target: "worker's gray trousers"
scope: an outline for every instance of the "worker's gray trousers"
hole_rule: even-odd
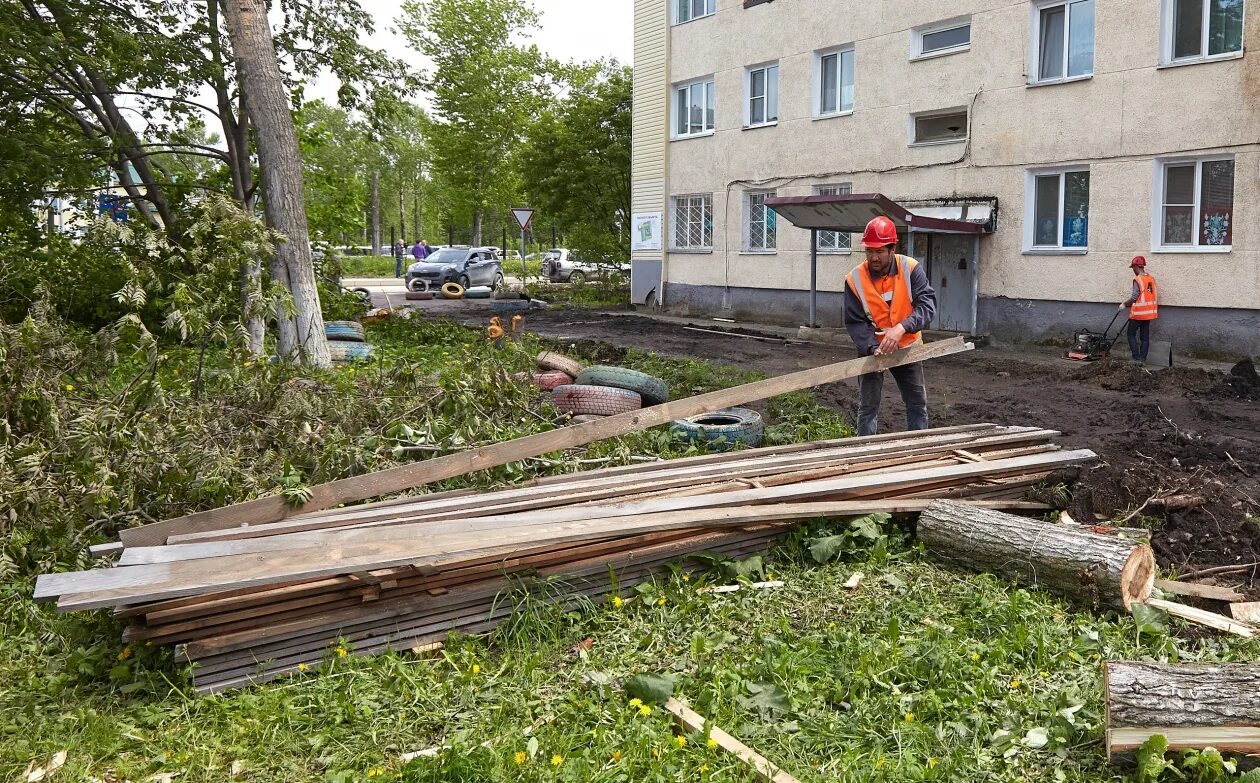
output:
[[[887,372],[891,373],[900,391],[906,409],[907,430],[920,430],[929,428],[927,396],[922,363],[914,363],[890,368]],[[878,416],[883,390],[884,372],[859,375],[858,380],[859,390],[858,435],[875,435],[878,430]]]

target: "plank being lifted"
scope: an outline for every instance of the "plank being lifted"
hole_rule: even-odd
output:
[[[568,426],[504,442],[310,487],[311,497],[299,510],[289,507],[281,496],[270,496],[122,531],[119,538],[126,547],[163,544],[168,536],[278,520],[297,513],[314,511],[383,495],[493,467],[642,430],[678,419],[710,412],[898,366],[972,350],[973,345],[958,338],[913,347],[890,354],[845,361],[678,400],[577,425]]]

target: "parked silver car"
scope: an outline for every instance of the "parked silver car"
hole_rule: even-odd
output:
[[[593,278],[599,278],[625,271],[621,266],[590,262],[577,257],[572,250],[565,248],[554,248],[544,253],[542,261],[542,276],[554,283],[562,282],[581,283]]]
[[[455,282],[466,288],[475,285],[487,285],[495,289],[499,288],[504,280],[501,262],[492,247],[449,246],[433,252],[425,259],[411,264],[406,271],[405,283],[408,289],[414,290],[422,288],[427,284],[430,289],[439,288],[446,283]]]

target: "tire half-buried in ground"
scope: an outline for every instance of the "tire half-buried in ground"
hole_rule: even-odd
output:
[[[642,408],[642,399],[636,392],[610,387],[579,385],[563,385],[555,388],[551,394],[552,404],[560,411],[574,415],[587,414],[606,416],[628,412]]]
[[[670,432],[680,440],[709,444],[710,450],[725,451],[740,443],[750,447],[760,447],[764,436],[764,422],[762,416],[755,411],[744,408],[730,408],[671,422]]]

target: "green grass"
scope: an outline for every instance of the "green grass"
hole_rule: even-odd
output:
[[[396,269],[396,262],[392,256],[343,256],[340,260],[342,278],[361,277],[379,278],[383,277],[394,278]],[[403,268],[404,274],[407,266],[414,262],[409,252],[403,259]]]
[[[1125,618],[1092,616],[1043,594],[1020,589],[988,576],[949,572],[932,565],[897,526],[848,536],[844,559],[818,564],[808,545],[816,537],[849,530],[839,521],[799,532],[749,569],[787,582],[781,590],[698,595],[696,586],[728,577],[674,572],[619,596],[625,600],[571,612],[523,599],[517,617],[494,635],[455,638],[437,655],[338,656],[334,642],[321,669],[227,696],[197,697],[168,649],[121,644],[118,625],[106,615],[63,615],[30,601],[31,574],[10,572],[0,594],[0,780],[15,779],[32,760],[42,763],[64,749],[70,758],[53,780],[138,780],[169,771],[179,783],[236,779],[264,781],[752,781],[748,768],[695,734],[677,735],[664,710],[632,707],[620,684],[637,673],[674,676],[678,693],[702,713],[804,781],[1012,780],[1054,783],[1118,778],[1103,762],[1100,660],[1123,658],[1225,660],[1254,658],[1255,644],[1213,637],[1191,642]],[[549,428],[548,413],[511,374],[528,370],[540,343],[491,347],[476,332],[445,321],[397,319],[368,327],[379,360],[315,375],[330,408],[392,399],[393,416],[335,436],[330,421],[318,450],[332,460],[312,472],[352,468],[337,456],[355,452],[372,467],[384,466],[394,444],[425,442],[445,451]],[[618,464],[637,454],[686,454],[661,431],[600,442],[577,452],[485,471],[443,485],[493,486],[534,474],[577,469],[577,457]],[[582,345],[587,360],[610,359],[666,377],[678,397],[758,378],[739,368]],[[769,402],[771,439],[832,438],[849,432],[842,417],[800,392]],[[174,351],[159,373],[169,395],[185,394],[196,355]],[[250,382],[217,358],[210,396]],[[403,753],[444,745],[450,748],[432,757],[400,762]],[[129,470],[124,443],[109,443],[115,468]],[[301,434],[300,417],[332,414],[296,407],[291,429]],[[867,575],[857,592],[841,587],[856,569]],[[548,714],[555,717],[526,738],[524,730]],[[278,377],[274,388],[297,396],[292,385]],[[248,492],[275,490],[262,478]],[[94,393],[117,395],[112,380]],[[573,651],[585,637],[594,640],[589,650]]]

